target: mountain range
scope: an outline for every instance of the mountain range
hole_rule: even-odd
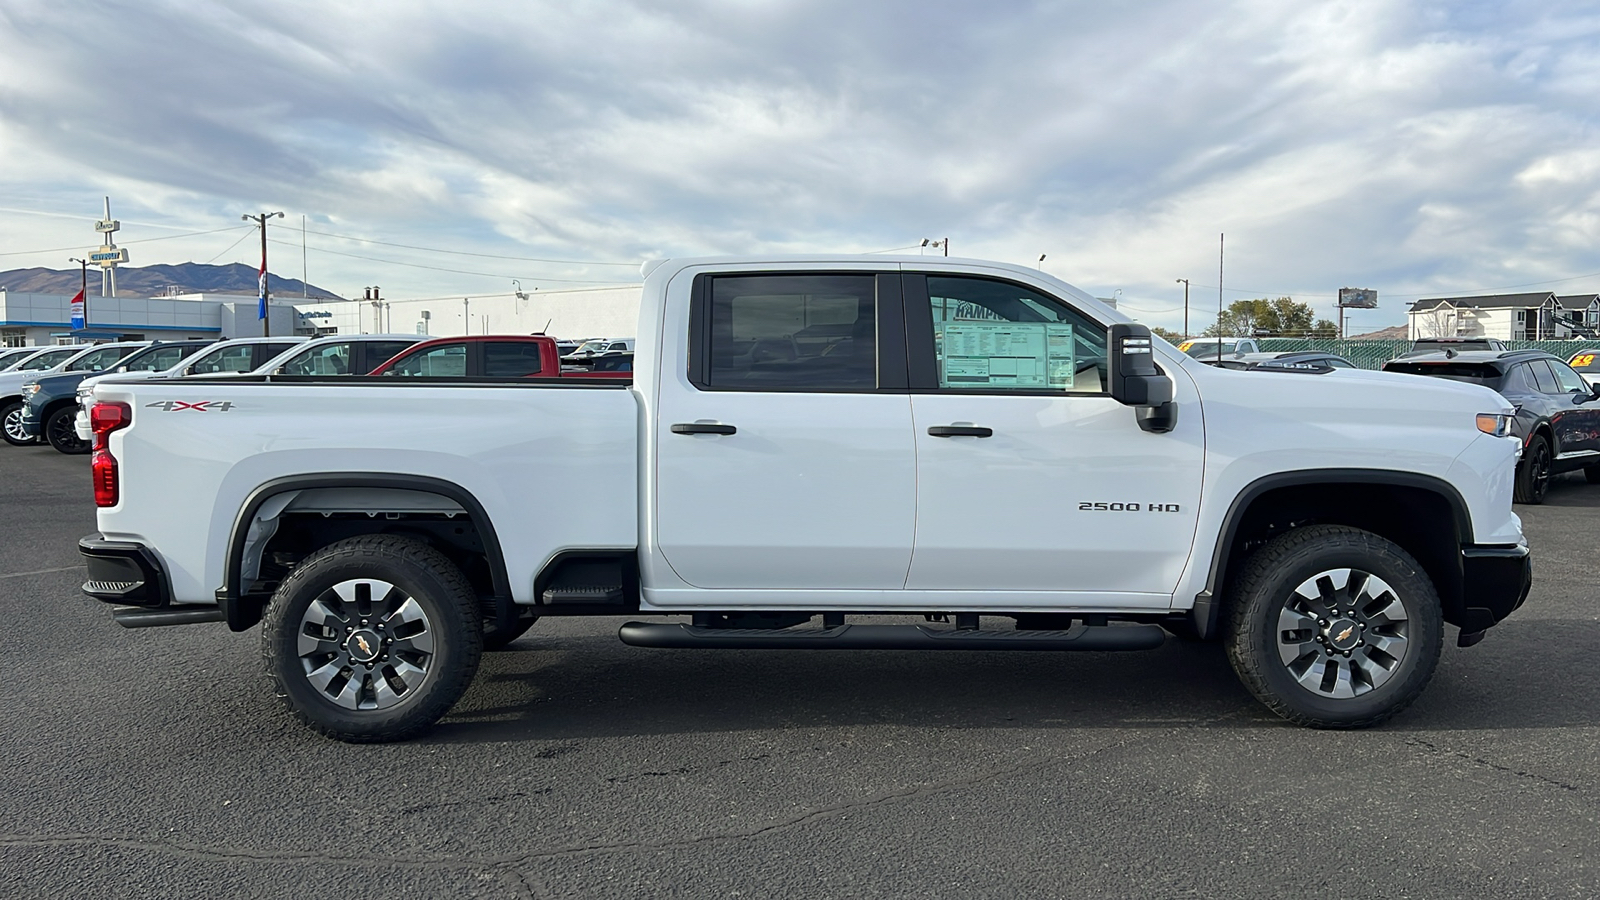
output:
[[[121,266],[117,270],[117,297],[144,298],[166,296],[172,293],[221,293],[255,295],[258,289],[258,270],[245,264],[217,265],[185,263],[174,265],[163,264],[138,267]],[[0,290],[23,292],[73,295],[80,289],[82,271],[62,270],[35,267],[0,271]],[[344,298],[314,285],[307,288],[301,280],[280,277],[269,273],[269,289],[275,297],[285,298],[308,296],[312,299],[336,300]],[[101,276],[97,267],[88,273],[88,295],[100,296]]]

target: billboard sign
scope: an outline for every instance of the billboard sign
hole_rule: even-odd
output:
[[[1338,307],[1345,308],[1376,309],[1378,305],[1378,291],[1370,289],[1340,288],[1338,296]]]

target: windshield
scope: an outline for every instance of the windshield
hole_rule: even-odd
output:
[[[1214,357],[1219,354],[1217,341],[1200,342],[1196,341],[1189,341],[1180,345],[1179,349],[1192,358],[1203,359],[1209,356]],[[1221,341],[1221,355],[1228,355],[1234,353],[1238,345],[1236,341]]]
[[[20,348],[0,354],[0,372],[10,368],[32,353],[38,352],[36,348]]]
[[[174,366],[201,348],[202,345],[159,345],[147,348],[126,358],[118,367],[124,371],[131,372],[164,371]]]
[[[1579,352],[1570,359],[1568,365],[1572,368],[1581,372],[1593,372],[1600,373],[1600,349],[1591,348]]]
[[[18,366],[16,371],[34,371],[52,368],[66,359],[82,351],[82,346],[74,346],[46,352],[39,355]]]

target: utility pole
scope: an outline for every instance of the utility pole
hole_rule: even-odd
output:
[[[283,218],[285,214],[281,211],[270,213],[262,213],[254,216],[247,214],[241,216],[242,220],[256,223],[260,229],[262,261],[258,279],[259,283],[258,316],[262,322],[262,335],[266,337],[270,336],[270,321],[267,258],[267,220],[272,217]]]
[[[1217,321],[1218,329],[1217,357],[1219,364],[1222,359],[1222,328],[1221,328],[1223,312],[1223,269],[1225,246],[1225,233],[1219,233],[1219,252],[1218,317]]]
[[[1175,280],[1175,283],[1182,283],[1184,286],[1184,319],[1183,336],[1186,340],[1189,336],[1189,292],[1190,284],[1189,279],[1180,278]]]
[[[86,276],[88,259],[73,258],[69,258],[69,261],[79,262],[81,267],[81,285],[78,300],[81,304],[82,329],[87,329],[88,325],[87,309]]]

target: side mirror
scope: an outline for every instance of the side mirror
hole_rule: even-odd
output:
[[[1116,324],[1111,327],[1108,348],[1109,387],[1111,396],[1121,404],[1136,407],[1136,419],[1141,429],[1155,433],[1169,432],[1176,425],[1177,407],[1173,401],[1173,382],[1159,370],[1154,359],[1151,333],[1146,326],[1131,324]]]

